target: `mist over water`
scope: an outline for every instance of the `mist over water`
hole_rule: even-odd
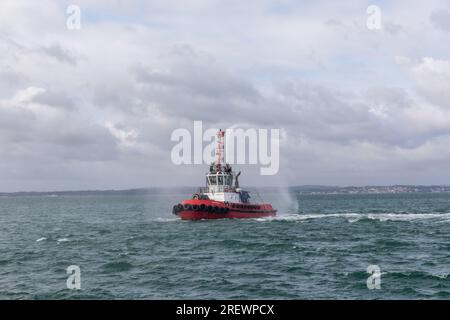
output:
[[[224,299],[240,298],[255,299],[305,299],[320,298],[359,299],[450,299],[450,234],[450,194],[328,195],[302,195],[279,192],[260,195],[263,199],[272,203],[280,211],[277,217],[244,220],[182,221],[171,213],[171,207],[189,194],[116,196],[0,197],[0,298],[45,299],[127,299],[209,298]],[[70,265],[78,265],[81,270],[81,290],[68,290],[66,268]],[[382,273],[380,290],[368,290],[367,285],[367,267],[373,264],[378,265]]]
[[[277,197],[275,198],[280,198],[281,200],[278,207],[281,214],[282,213],[297,213],[299,208],[297,199],[294,193],[289,192],[288,188],[284,186],[284,188],[280,187],[277,191]]]

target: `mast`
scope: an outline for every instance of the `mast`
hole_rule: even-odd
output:
[[[225,132],[220,129],[219,130],[217,134],[217,144],[215,152],[216,158],[216,163],[215,161],[216,166],[216,170],[217,172],[222,171],[224,164],[224,136]]]

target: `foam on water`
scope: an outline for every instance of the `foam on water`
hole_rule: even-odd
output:
[[[180,221],[180,218],[176,217],[172,218],[167,218],[159,217],[155,219],[155,221],[160,222],[169,222]]]
[[[347,221],[351,223],[356,222],[362,219],[366,219],[382,221],[410,221],[428,219],[435,219],[444,222],[450,222],[450,213],[379,213],[375,214],[351,213],[335,213],[331,214],[279,214],[274,217],[268,217],[253,219],[257,221],[300,221],[314,219],[319,219],[342,218],[347,219]]]

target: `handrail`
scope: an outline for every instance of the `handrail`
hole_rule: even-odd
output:
[[[217,185],[212,185],[214,186],[204,187],[200,187],[199,190],[200,193],[204,193],[221,192],[236,192],[236,189],[233,187],[229,186]]]

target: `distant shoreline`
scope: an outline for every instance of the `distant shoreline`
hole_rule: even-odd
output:
[[[288,191],[288,192],[304,194],[392,194],[415,193],[450,193],[450,186],[444,185],[403,185],[381,186],[363,186],[359,187],[353,186],[342,187],[336,186],[306,185],[302,186],[280,187],[249,187],[248,190],[256,190],[263,192],[275,193]],[[105,196],[112,195],[149,195],[183,193],[192,193],[196,191],[198,187],[170,187],[166,188],[143,188],[116,190],[88,190],[66,191],[30,191],[8,192],[0,192],[0,196],[90,196],[101,195]]]

